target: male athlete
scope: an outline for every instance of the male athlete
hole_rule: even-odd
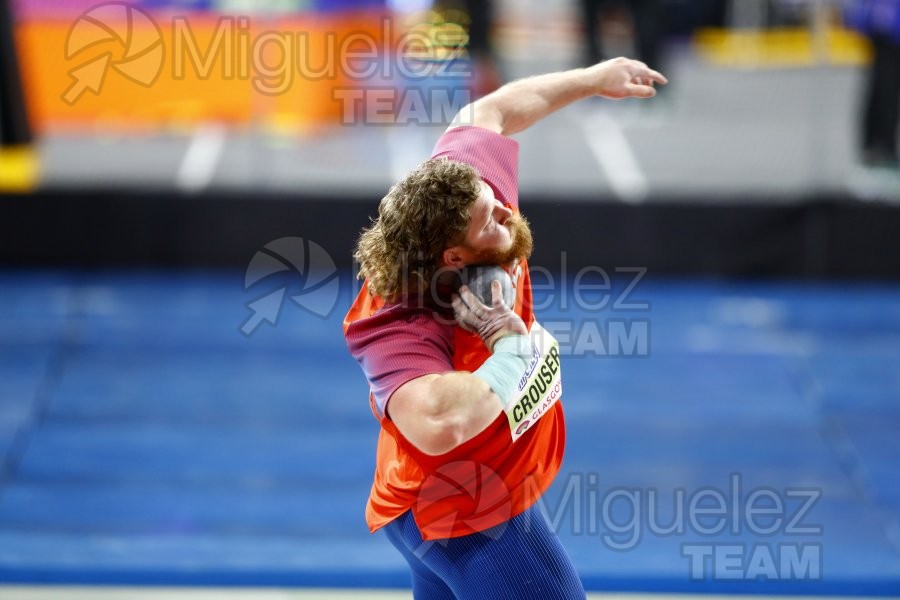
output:
[[[527,262],[532,244],[530,229],[518,211],[517,142],[505,136],[522,131],[549,114],[577,100],[593,96],[650,98],[667,79],[641,62],[619,58],[586,68],[537,76],[513,82],[463,108],[439,140],[431,158],[390,189],[380,203],[378,218],[361,235],[355,252],[365,284],[343,322],[347,345],[369,380],[371,407],[382,427],[377,447],[375,478],[365,514],[370,529],[382,529],[410,565],[415,599],[576,599],[586,595],[571,561],[535,503],[557,475],[562,458],[565,434],[560,398],[561,386],[558,343],[535,321]],[[486,305],[464,286],[454,290],[452,272],[472,264],[501,265],[510,275],[516,288],[514,307],[505,306],[498,281],[492,284],[492,300]]]

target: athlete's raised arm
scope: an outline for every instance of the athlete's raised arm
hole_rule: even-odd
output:
[[[452,121],[450,128],[472,124],[507,136],[526,129],[544,117],[580,99],[595,96],[617,99],[632,97],[649,98],[655,95],[654,84],[664,84],[668,81],[663,75],[639,61],[620,57],[602,62],[589,67],[545,74],[526,78],[509,83],[484,97],[463,107]]]

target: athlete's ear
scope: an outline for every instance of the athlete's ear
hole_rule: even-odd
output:
[[[463,268],[466,264],[465,259],[463,256],[463,249],[459,246],[452,246],[445,249],[442,254],[442,266],[455,268],[458,269]]]

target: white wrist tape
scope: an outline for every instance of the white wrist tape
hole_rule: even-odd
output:
[[[487,382],[491,388],[499,397],[505,408],[509,403],[515,399],[518,383],[531,357],[531,345],[530,338],[525,335],[509,335],[502,338],[494,344],[493,353],[473,374]]]

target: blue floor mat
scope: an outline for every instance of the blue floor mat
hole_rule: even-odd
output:
[[[285,303],[274,326],[264,322],[248,336],[241,331],[261,290],[245,290],[240,273],[65,273],[20,271],[0,274],[0,580],[10,582],[338,586],[403,586],[409,584],[405,564],[382,535],[369,535],[362,515],[373,471],[378,426],[369,409],[366,384],[341,337],[341,320],[352,295],[351,275],[340,273],[341,293],[335,309],[324,317]],[[741,283],[645,279],[629,291],[627,306],[589,306],[568,281],[538,315],[562,343],[568,444],[563,470],[540,504],[590,590],[805,594],[900,594],[900,285]],[[609,327],[615,321],[648,338],[623,349]],[[710,533],[719,495],[726,504],[727,527]],[[686,522],[679,499],[699,502]],[[611,294],[621,300],[628,282],[615,280]],[[664,531],[666,523],[682,523],[682,530]]]

